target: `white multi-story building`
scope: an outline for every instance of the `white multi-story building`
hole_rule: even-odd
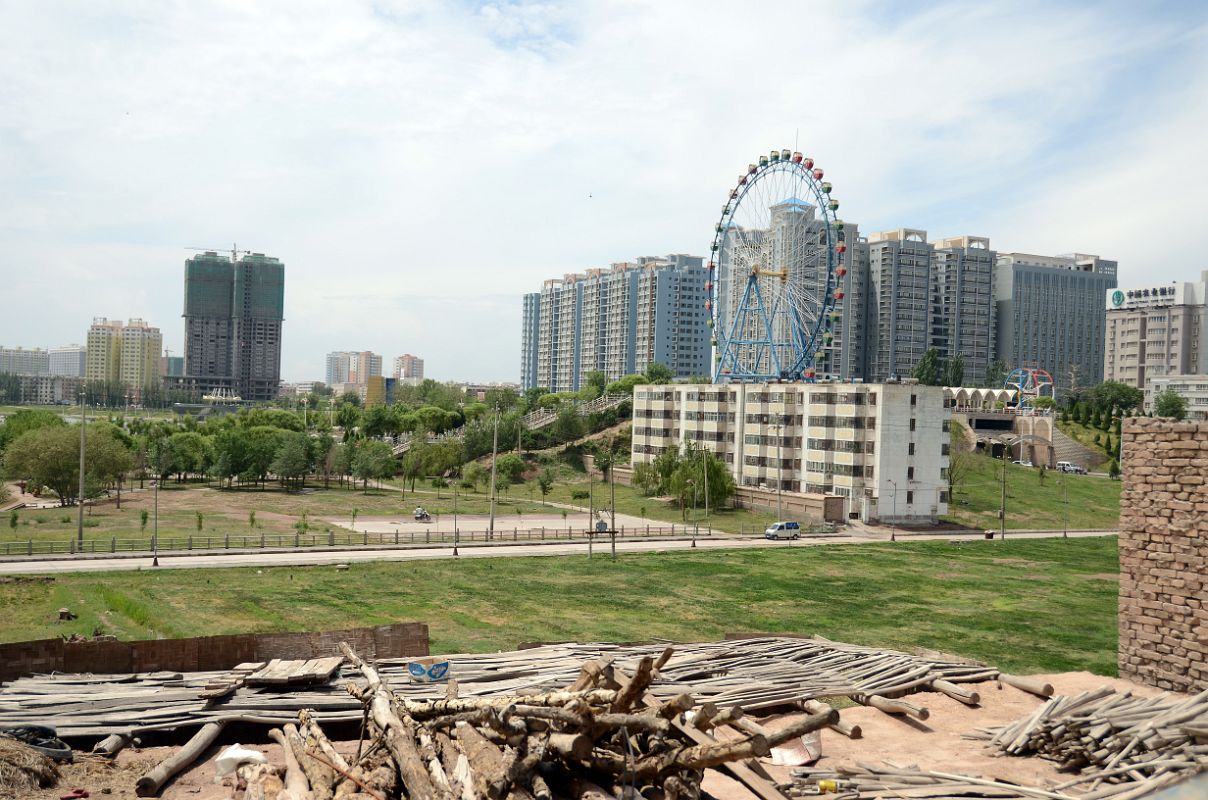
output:
[[[348,384],[359,386],[365,385],[370,377],[382,375],[382,357],[370,351],[335,351],[327,354],[325,375],[327,384],[333,386]]]
[[[38,349],[10,348],[0,347],[0,373],[19,375],[35,375],[48,374],[50,366],[50,360],[48,351]]]
[[[864,384],[735,384],[680,384],[636,387],[634,391],[632,453],[633,464],[653,461],[664,450],[691,442],[715,452],[730,468],[737,485],[843,496],[846,517],[904,524],[930,524],[947,511],[950,412],[942,388],[906,383]]]
[[[1200,421],[1208,419],[1208,374],[1182,374],[1148,378],[1145,388],[1145,409],[1147,413],[1153,413],[1155,396],[1168,388],[1173,390],[1187,401],[1187,419]]]
[[[1199,282],[1182,282],[1131,289],[1117,289],[1106,292],[1106,332],[1104,352],[1104,379],[1122,382],[1149,393],[1149,384],[1153,379],[1208,373],[1208,271],[1203,271]]]
[[[634,262],[615,263],[608,269],[596,269],[545,281],[541,291],[523,296],[521,383],[525,389],[539,386],[553,391],[577,391],[589,372],[601,371],[609,381],[645,370],[652,363],[662,363],[678,377],[707,374],[710,368],[705,285],[707,273],[700,257],[675,254],[662,257],[643,257]]]
[[[73,344],[61,347],[51,348],[49,352],[49,374],[64,377],[84,377],[86,369],[86,349],[84,345]]]

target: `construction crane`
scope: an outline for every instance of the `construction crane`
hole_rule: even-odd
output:
[[[231,255],[231,261],[236,263],[239,255],[247,255],[253,252],[249,250],[238,250],[237,245],[234,242],[230,251]],[[186,247],[187,250],[203,252],[212,252],[216,253],[225,248],[214,248]]]

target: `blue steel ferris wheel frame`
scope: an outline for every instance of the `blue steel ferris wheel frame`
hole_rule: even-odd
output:
[[[723,209],[710,250],[707,279],[709,323],[714,354],[714,382],[816,382],[818,369],[833,341],[833,327],[839,316],[835,305],[844,295],[839,283],[846,270],[844,263],[846,248],[843,222],[837,218],[838,201],[831,198],[831,184],[823,181],[824,171],[798,152],[782,150],[763,156],[740,177]],[[789,341],[776,341],[773,331],[773,321],[778,311],[775,307],[769,308],[760,287],[758,270],[753,269],[747,276],[741,298],[730,319],[719,319],[719,270],[728,239],[736,228],[735,218],[745,199],[760,180],[779,172],[789,172],[805,186],[816,203],[817,220],[825,233],[825,256],[826,278],[816,317],[812,323],[804,319],[800,308],[787,308],[790,332]],[[760,333],[753,336],[739,336],[739,321],[750,319],[753,314]],[[742,353],[754,353],[755,368],[749,368],[741,357]],[[781,358],[781,351],[787,351],[788,358]],[[766,370],[757,368],[764,363],[768,364]]]

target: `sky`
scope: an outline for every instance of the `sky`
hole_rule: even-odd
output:
[[[157,2],[0,0],[0,346],[48,347],[83,341],[92,317],[141,317],[162,328],[166,348],[182,353],[183,264],[195,248],[241,248],[276,256],[286,264],[283,379],[322,380],[326,351],[369,349],[391,359],[405,351],[425,358],[428,378],[483,381],[519,380],[521,296],[548,278],[646,255],[707,252],[721,208],[739,172],[770,149],[798,149],[824,167],[843,212],[864,233],[903,227],[926,229],[930,238],[985,234],[999,252],[1091,253],[1119,260],[1121,286],[1196,279],[1208,263],[1202,241],[1208,194],[1208,4],[1200,2],[711,2],[491,2],[247,0]]]

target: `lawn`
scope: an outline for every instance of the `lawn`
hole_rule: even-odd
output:
[[[1105,460],[1110,457],[1103,447],[1095,444],[1095,436],[1099,436],[1101,441],[1106,441],[1110,435],[1114,444],[1116,438],[1114,431],[1105,432],[1095,427],[1083,425],[1072,420],[1066,422],[1057,421],[1057,426],[1060,431],[1089,449],[1098,454]]]
[[[167,637],[258,631],[317,630],[418,620],[430,625],[433,652],[492,651],[534,640],[698,640],[719,638],[731,630],[811,633],[850,642],[904,648],[920,646],[982,659],[1011,671],[1085,670],[1115,675],[1117,570],[1116,541],[1111,538],[1071,539],[909,543],[624,555],[616,563],[601,557],[504,558],[353,564],[347,568],[301,567],[149,571],[62,575],[48,581],[0,580],[0,640],[15,641],[79,633],[110,632],[122,638]],[[69,607],[80,619],[65,624],[54,621],[58,607]]]
[[[1120,482],[1097,476],[1079,476],[1047,469],[1042,482],[1039,469],[1008,464],[1007,469],[1007,503],[1006,528],[1011,529],[1040,529],[1061,530],[1067,526],[1071,529],[1116,529],[1119,522]],[[969,469],[958,484],[944,520],[979,530],[999,528],[1002,462],[980,454],[969,454]]]

